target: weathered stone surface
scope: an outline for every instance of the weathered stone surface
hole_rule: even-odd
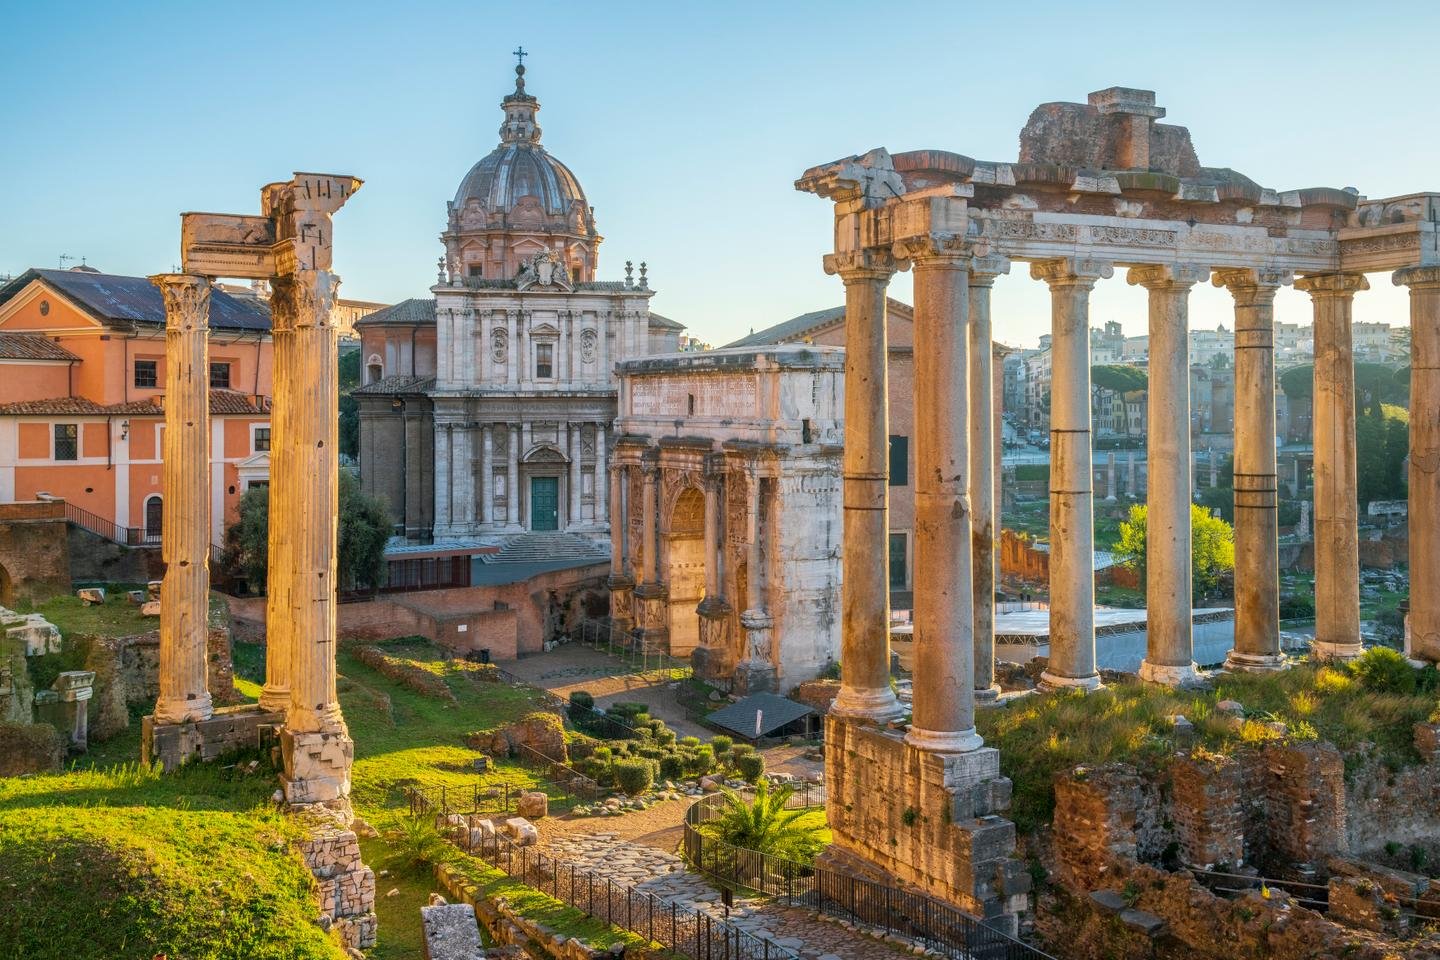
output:
[[[537,711],[496,730],[472,734],[467,739],[467,745],[493,757],[508,757],[517,753],[522,746],[535,751],[552,760],[568,763],[568,754],[565,742],[563,722],[557,714],[541,711]]]
[[[67,738],[53,726],[47,723],[32,723],[28,721],[22,723],[0,721],[0,776],[18,776],[28,774],[57,772],[62,768],[67,748]]]
[[[1243,774],[1235,759],[1214,755],[1177,758],[1170,766],[1171,788],[1170,815],[1178,841],[1180,857],[1184,863],[1204,868],[1233,869],[1244,863],[1245,805]]]
[[[513,817],[505,820],[504,825],[506,833],[520,846],[529,846],[537,843],[539,837],[537,828],[524,817]]]
[[[486,955],[481,943],[474,907],[462,903],[425,906],[421,908],[422,924],[424,940],[423,951],[424,960],[483,960]]]
[[[377,925],[373,911],[376,891],[374,871],[363,864],[356,834],[336,821],[314,816],[308,820],[305,838],[297,842],[299,853],[316,880],[315,895],[321,915],[333,921],[344,945],[367,950],[375,945]]]
[[[516,811],[518,816],[531,820],[545,818],[548,814],[548,798],[545,793],[537,791],[521,793],[517,802]]]
[[[165,770],[172,770],[187,762],[211,760],[240,749],[261,747],[283,722],[283,715],[267,712],[254,704],[217,708],[208,720],[165,725],[148,716],[142,721],[141,758],[146,763],[160,762]]]

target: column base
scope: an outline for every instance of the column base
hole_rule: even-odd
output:
[[[1232,649],[1227,655],[1223,669],[1232,672],[1273,672],[1287,669],[1290,665],[1290,661],[1282,654],[1255,654],[1238,652]]]
[[[222,707],[206,720],[174,724],[165,723],[152,716],[142,718],[141,759],[144,764],[160,763],[164,771],[169,772],[188,762],[208,762],[242,749],[255,749],[272,740],[275,731],[284,720],[284,715],[256,705],[247,704],[231,707]]]
[[[977,703],[994,703],[998,700],[1002,691],[998,684],[993,684],[987,687],[974,689],[974,698]]]
[[[1055,674],[1046,669],[1041,675],[1038,686],[1043,691],[1055,692],[1078,689],[1086,693],[1102,689],[1104,685],[1098,673],[1082,677],[1071,677]]]
[[[1357,659],[1364,651],[1363,645],[1359,642],[1351,643],[1337,643],[1314,640],[1311,647],[1312,655],[1316,660],[1326,660],[1347,661]]]
[[[841,691],[832,703],[829,713],[837,716],[883,723],[896,719],[904,715],[904,709],[889,686],[876,689],[860,689],[842,685]]]
[[[1144,681],[1162,684],[1173,687],[1195,682],[1202,678],[1194,661],[1185,665],[1175,665],[1155,664],[1147,659],[1142,661],[1138,671],[1139,678]]]
[[[268,687],[263,689],[257,704],[264,710],[284,715],[289,708],[290,694],[288,688],[273,689]]]
[[[156,724],[182,724],[202,722],[211,718],[215,712],[212,695],[207,691],[202,695],[192,699],[168,701],[163,698],[157,701],[153,714]]]
[[[912,747],[934,753],[966,753],[980,748],[985,743],[974,727],[960,731],[930,731],[911,725],[905,737],[905,742]]]
[[[281,783],[286,803],[293,808],[318,804],[344,812],[349,812],[350,775],[354,751],[353,742],[343,728],[329,732],[295,732],[287,729],[281,731],[281,744],[284,768]]]
[[[777,672],[771,663],[752,660],[741,661],[734,671],[732,682],[732,692],[739,696],[747,696],[758,693],[774,693],[778,686]]]

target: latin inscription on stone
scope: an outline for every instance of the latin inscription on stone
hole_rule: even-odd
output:
[[[681,417],[688,415],[753,419],[756,414],[756,379],[754,374],[708,375],[681,375],[671,374],[664,377],[636,377],[631,390],[631,415]]]

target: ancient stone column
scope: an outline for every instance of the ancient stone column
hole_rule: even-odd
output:
[[[973,636],[974,648],[973,670],[975,698],[980,701],[994,701],[1000,692],[994,681],[994,619],[996,508],[997,466],[1000,460],[1000,378],[995,375],[1002,362],[994,356],[991,297],[995,277],[1009,272],[1009,260],[998,255],[974,258],[970,263],[968,301],[969,401],[970,432],[969,455],[969,484],[972,513]]]
[[[1094,626],[1093,513],[1088,297],[1097,279],[1114,276],[1111,263],[1074,257],[1031,263],[1032,278],[1048,282],[1052,298],[1052,339],[1050,541],[1050,660],[1040,680],[1044,687],[1098,689],[1102,685],[1096,666]]]
[[[564,527],[572,527],[580,524],[582,517],[582,437],[583,425],[577,422],[569,423],[569,506],[567,521]]]
[[[1278,287],[1291,280],[1286,271],[1247,269],[1220,270],[1211,281],[1230,290],[1235,302],[1234,502],[1235,518],[1235,642],[1226,660],[1226,669],[1257,671],[1282,669],[1287,661],[1280,650],[1279,629],[1278,496],[1276,441],[1273,301]]]
[[[983,745],[974,725],[974,596],[972,519],[969,432],[976,431],[982,459],[988,459],[988,436],[981,446],[978,431],[988,430],[989,416],[971,418],[970,403],[969,254],[962,244],[949,239],[907,243],[905,253],[914,260],[914,337],[925,348],[915,351],[914,405],[916,425],[915,520],[913,721],[905,740],[914,746],[939,753],[961,753]],[[979,366],[989,368],[988,346]]]
[[[900,716],[903,711],[889,684],[888,444],[887,287],[896,266],[888,254],[868,251],[826,256],[826,271],[840,274],[846,293],[845,354],[845,437],[843,461],[842,635],[841,688],[830,710],[836,715],[885,721]]]
[[[1417,660],[1440,661],[1440,266],[1424,266],[1397,271],[1392,277],[1394,284],[1409,286],[1411,326],[1411,396],[1409,430],[1409,553],[1410,605],[1407,656]]]
[[[748,528],[749,536],[746,571],[747,575],[746,597],[748,606],[741,614],[740,623],[745,632],[746,654],[736,669],[732,690],[741,695],[774,691],[777,677],[772,651],[773,619],[769,611],[768,595],[769,581],[767,565],[772,554],[771,541],[773,534],[770,523],[766,481],[756,472],[749,477],[752,493],[749,502]]]
[[[494,488],[493,451],[493,424],[486,423],[482,427],[481,481],[478,485],[481,509],[481,521],[487,527],[493,523]]]
[[[1147,462],[1149,477],[1147,495],[1146,550],[1147,652],[1138,672],[1141,679],[1174,685],[1197,677],[1193,656],[1192,607],[1190,391],[1188,345],[1188,295],[1192,285],[1208,277],[1208,268],[1185,264],[1131,267],[1128,282],[1146,287],[1149,295],[1149,373],[1147,419]]]
[[[642,468],[642,543],[643,576],[634,589],[634,596],[639,603],[637,618],[643,630],[644,643],[652,652],[667,652],[668,618],[668,586],[661,581],[658,528],[660,466],[658,460],[658,451],[652,450],[646,452]]]
[[[607,494],[608,460],[607,437],[608,429],[605,422],[596,423],[595,436],[595,464],[593,470],[593,501],[594,519],[597,526],[608,523],[608,498]]]
[[[166,391],[164,403],[163,466],[165,499],[162,520],[162,552],[165,568],[161,597],[159,693],[153,716],[156,723],[182,723],[208,719],[214,710],[207,682],[209,579],[208,565],[210,516],[209,465],[210,447],[208,337],[209,281],[203,277],[180,274],[162,274],[149,278],[162,292],[166,314]]]
[[[1296,279],[1295,287],[1312,295],[1315,349],[1313,404],[1315,535],[1314,543],[1316,618],[1315,655],[1326,658],[1349,659],[1362,653],[1359,625],[1359,568],[1354,373],[1350,325],[1354,293],[1369,287],[1362,274],[1329,274]]]
[[[510,432],[508,451],[507,478],[507,512],[511,526],[523,528],[524,522],[521,512],[522,500],[519,485],[519,460],[523,453],[521,449],[521,429],[519,424],[511,424],[509,428]]]
[[[294,629],[290,600],[290,580],[278,572],[289,569],[294,532],[290,515],[297,497],[291,492],[299,479],[291,467],[289,417],[294,405],[291,395],[294,383],[294,333],[293,298],[272,298],[270,304],[272,323],[273,356],[272,363],[271,434],[267,496],[266,676],[259,703],[265,711],[284,713],[289,708]],[[407,519],[417,516],[407,509]]]
[[[628,633],[634,627],[634,619],[631,592],[635,584],[629,573],[629,557],[627,547],[627,538],[629,526],[626,499],[624,493],[629,469],[625,464],[617,463],[611,468],[610,485],[610,526],[612,567],[607,583],[611,598],[610,608],[612,625],[620,632]]]
[[[336,556],[338,488],[338,425],[337,334],[330,318],[338,280],[330,271],[301,269],[275,279],[275,298],[292,298],[294,314],[294,379],[289,396],[290,449],[296,484],[287,492],[295,497],[291,521],[295,536],[289,570],[277,571],[291,583],[294,630],[290,705],[282,738],[285,798],[292,804],[347,802],[353,747],[339,706],[336,688]]]

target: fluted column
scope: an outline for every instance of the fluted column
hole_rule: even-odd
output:
[[[289,569],[294,533],[291,520],[296,498],[291,492],[299,479],[291,467],[290,432],[289,420],[294,404],[291,398],[294,382],[294,298],[272,297],[270,302],[273,347],[272,364],[271,436],[267,496],[267,573],[266,594],[266,678],[258,703],[267,711],[283,713],[289,709],[294,630],[290,600],[291,582],[280,572]],[[415,523],[418,514],[407,506],[404,510],[409,525]]]
[[[488,528],[493,522],[494,492],[493,449],[493,425],[485,422],[482,426],[482,449],[481,476],[477,491],[480,501],[480,514],[482,523]]]
[[[1329,274],[1296,279],[1295,288],[1309,292],[1313,302],[1315,351],[1313,403],[1315,534],[1314,542],[1316,621],[1315,655],[1345,660],[1362,653],[1359,625],[1359,565],[1354,373],[1350,324],[1354,293],[1368,288],[1368,282],[1362,274]]]
[[[1392,277],[1394,284],[1407,286],[1410,292],[1411,344],[1411,401],[1410,405],[1408,497],[1410,604],[1408,657],[1433,662],[1440,661],[1440,266],[1424,266],[1397,271]]]
[[[1040,681],[1044,687],[1096,689],[1102,685],[1096,666],[1094,625],[1093,510],[1088,299],[1096,280],[1113,276],[1113,266],[1107,262],[1074,258],[1063,258],[1030,264],[1032,278],[1048,282],[1052,299],[1052,325],[1050,545],[1050,659]]]
[[[996,502],[997,473],[1000,456],[1000,407],[991,315],[991,295],[995,277],[1009,272],[1009,260],[999,256],[975,257],[969,271],[969,338],[970,498],[973,517],[972,552],[974,641],[973,684],[977,701],[996,700],[1000,691],[994,679],[994,623]]]
[[[634,589],[634,596],[640,602],[637,617],[643,629],[643,636],[647,649],[657,652],[668,652],[668,587],[661,579],[658,527],[660,465],[657,450],[652,449],[646,453],[642,466],[643,478],[643,496],[642,515],[643,535],[642,556],[644,568],[642,581]]]
[[[1286,664],[1279,640],[1278,489],[1276,446],[1274,335],[1273,303],[1277,289],[1292,279],[1287,271],[1260,269],[1231,269],[1218,272],[1211,282],[1229,289],[1235,302],[1235,349],[1234,434],[1235,640],[1226,660],[1226,669],[1256,671],[1282,669]]]
[[[214,709],[207,683],[210,501],[209,493],[210,427],[208,403],[208,316],[210,289],[207,278],[180,274],[161,274],[150,278],[163,294],[166,316],[166,381],[163,467],[165,495],[162,518],[162,552],[165,568],[161,599],[159,695],[154,712],[155,723],[181,723],[209,719]]]
[[[294,301],[294,359],[290,442],[297,482],[290,492],[298,495],[293,518],[295,545],[289,573],[292,586],[295,633],[289,728],[300,732],[344,731],[336,690],[335,641],[336,550],[338,485],[338,385],[333,373],[337,359],[337,335],[330,316],[338,280],[328,271],[301,271],[279,283],[292,285]]]
[[[887,286],[896,266],[887,254],[869,252],[827,255],[826,272],[841,275],[846,295],[845,346],[845,439],[843,459],[842,638],[841,689],[831,708],[836,715],[885,721],[902,715],[901,707],[889,683],[888,452]]]
[[[916,351],[914,364],[915,482],[913,721],[905,740],[914,746],[935,752],[958,753],[976,749],[983,743],[974,726],[974,595],[970,460],[970,432],[981,424],[970,416],[969,255],[962,244],[947,238],[904,244],[905,252],[914,262],[914,337],[925,348]],[[981,366],[989,368],[988,347]],[[979,447],[988,455],[987,441]],[[983,427],[988,432],[988,410]]]
[[[1190,399],[1188,341],[1188,297],[1191,287],[1208,276],[1208,268],[1187,264],[1137,266],[1129,269],[1128,282],[1146,287],[1149,295],[1149,379],[1147,401],[1147,463],[1150,479],[1147,493],[1146,558],[1147,653],[1138,670],[1141,679],[1173,685],[1197,678],[1193,655],[1192,604]]]
[[[569,507],[566,528],[574,527],[580,524],[582,509],[582,469],[581,465],[582,453],[582,438],[583,424],[573,421],[569,426]]]

